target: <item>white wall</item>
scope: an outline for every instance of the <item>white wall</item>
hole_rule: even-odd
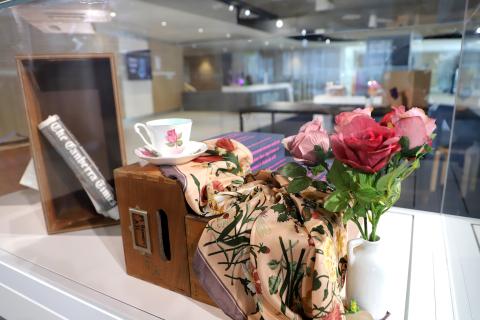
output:
[[[130,51],[144,50],[149,49],[148,41],[143,39],[126,37],[119,37],[118,40],[119,53],[118,60],[118,67],[120,74],[120,83],[123,101],[124,114],[125,118],[134,118],[152,114],[154,110],[152,88],[152,80],[128,80],[124,54]]]

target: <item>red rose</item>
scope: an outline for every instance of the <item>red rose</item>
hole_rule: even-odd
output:
[[[398,151],[400,147],[398,142],[400,138],[396,135],[393,129],[380,125],[370,117],[364,115],[353,118],[350,123],[339,128],[339,132],[331,137],[332,143],[332,148],[335,158],[344,163],[363,172],[370,173],[375,173],[384,167],[389,161],[391,156]]]
[[[222,161],[224,160],[223,157],[216,155],[210,155],[206,156],[199,156],[192,161],[200,163],[206,162],[210,163],[211,162]]]
[[[436,127],[435,120],[428,117],[422,109],[418,108],[412,108],[405,112],[405,106],[401,106],[397,107],[393,107],[393,111],[386,114],[381,121],[381,124],[395,129],[396,135],[400,137],[404,136],[409,138],[409,147],[410,149],[427,144],[431,144],[432,140],[432,135]]]
[[[220,181],[216,180],[215,179],[212,183],[212,185],[214,190],[219,192],[224,191],[224,187]]]
[[[235,150],[235,146],[233,142],[230,139],[226,138],[221,138],[216,141],[216,147],[224,149],[229,152],[231,152]]]

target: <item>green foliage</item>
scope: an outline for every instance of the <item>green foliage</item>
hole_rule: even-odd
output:
[[[312,179],[308,177],[305,176],[301,177],[297,177],[292,180],[289,184],[286,190],[290,193],[298,193],[304,190],[310,186],[312,182]]]
[[[334,192],[329,196],[324,204],[324,208],[332,212],[340,212],[346,209],[348,204],[349,195],[347,191],[340,191],[338,190]]]
[[[302,177],[306,176],[307,172],[306,168],[305,168],[297,163],[294,162],[288,163],[280,169],[279,173],[287,177],[293,178]]]

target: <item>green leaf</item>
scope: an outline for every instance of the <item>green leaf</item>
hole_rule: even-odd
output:
[[[310,186],[312,182],[312,181],[309,177],[303,176],[305,177],[298,177],[293,179],[289,184],[287,188],[287,192],[292,193],[298,193],[304,190]]]
[[[280,264],[280,261],[273,259],[268,262],[268,266],[269,266],[271,270],[276,270]]]
[[[233,221],[228,224],[222,231],[218,237],[217,240],[217,242],[223,242],[223,241],[228,234],[235,228],[242,218],[243,216],[243,214],[237,214],[233,220]]]
[[[314,176],[316,176],[325,171],[326,170],[324,166],[320,164],[317,165],[311,168],[311,171]]]
[[[303,167],[297,163],[293,162],[289,163],[288,163],[280,169],[279,173],[285,176],[293,178],[306,176],[307,172],[307,170]]]
[[[376,185],[376,189],[379,191],[384,191],[390,189],[391,186],[395,179],[402,175],[404,172],[408,167],[408,161],[404,161],[396,168],[388,173],[384,175],[377,181]]]
[[[408,151],[409,149],[410,141],[409,143],[409,138],[406,136],[402,136],[399,141],[399,143],[401,147],[402,151]]]
[[[282,213],[286,211],[286,206],[284,204],[278,203],[270,207],[274,210],[274,212]]]
[[[365,202],[373,202],[378,200],[379,196],[378,192],[372,187],[363,187],[355,192],[354,195],[358,200]]]
[[[348,201],[349,197],[348,192],[342,191],[336,191],[329,195],[329,196],[324,204],[324,208],[329,211],[334,212],[340,212],[345,210],[348,204]]]
[[[277,218],[277,222],[284,222],[288,220],[289,220],[290,216],[286,213],[280,213]]]
[[[276,294],[278,292],[278,288],[280,284],[280,277],[278,276],[270,276],[268,280],[269,287],[269,291],[270,295]]]
[[[195,175],[191,174],[190,174],[192,178],[194,181],[194,182],[198,189],[200,189],[200,183],[198,179],[197,179]]]
[[[224,240],[223,243],[227,244],[228,246],[235,247],[242,244],[248,244],[250,241],[250,239],[244,236],[237,236],[239,237],[234,237],[228,240]]]
[[[327,221],[327,227],[332,237],[334,237],[333,225],[332,224],[330,221]]]
[[[318,270],[314,270],[312,285],[312,290],[314,291],[320,289],[321,285],[321,281],[317,271]]]
[[[333,163],[327,176],[328,181],[329,181],[335,185],[337,191],[338,190],[348,190],[350,185],[350,179],[348,171],[347,173],[347,169],[340,161],[336,160]]]

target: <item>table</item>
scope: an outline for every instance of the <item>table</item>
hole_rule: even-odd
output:
[[[278,101],[261,106],[251,107],[246,107],[239,110],[240,131],[244,131],[244,124],[243,115],[251,113],[270,113],[271,117],[271,132],[275,133],[275,114],[279,113],[284,114],[317,114],[332,115],[334,116],[342,112],[348,111],[352,111],[357,108],[363,108],[365,104],[321,104],[309,101],[299,102],[290,102]],[[379,106],[374,108],[372,115],[375,116],[381,116],[390,111],[390,108],[385,106]]]
[[[178,320],[191,319],[228,319],[219,309],[193,300],[189,298],[127,275],[125,269],[119,226],[113,226],[48,236],[45,230],[38,193],[31,190],[23,190],[0,198],[0,315],[8,319],[158,319]],[[433,213],[397,208],[393,208],[379,225],[380,234],[392,250],[391,259],[395,274],[390,301],[391,320],[404,319],[454,319],[445,250],[442,235],[442,215]]]

